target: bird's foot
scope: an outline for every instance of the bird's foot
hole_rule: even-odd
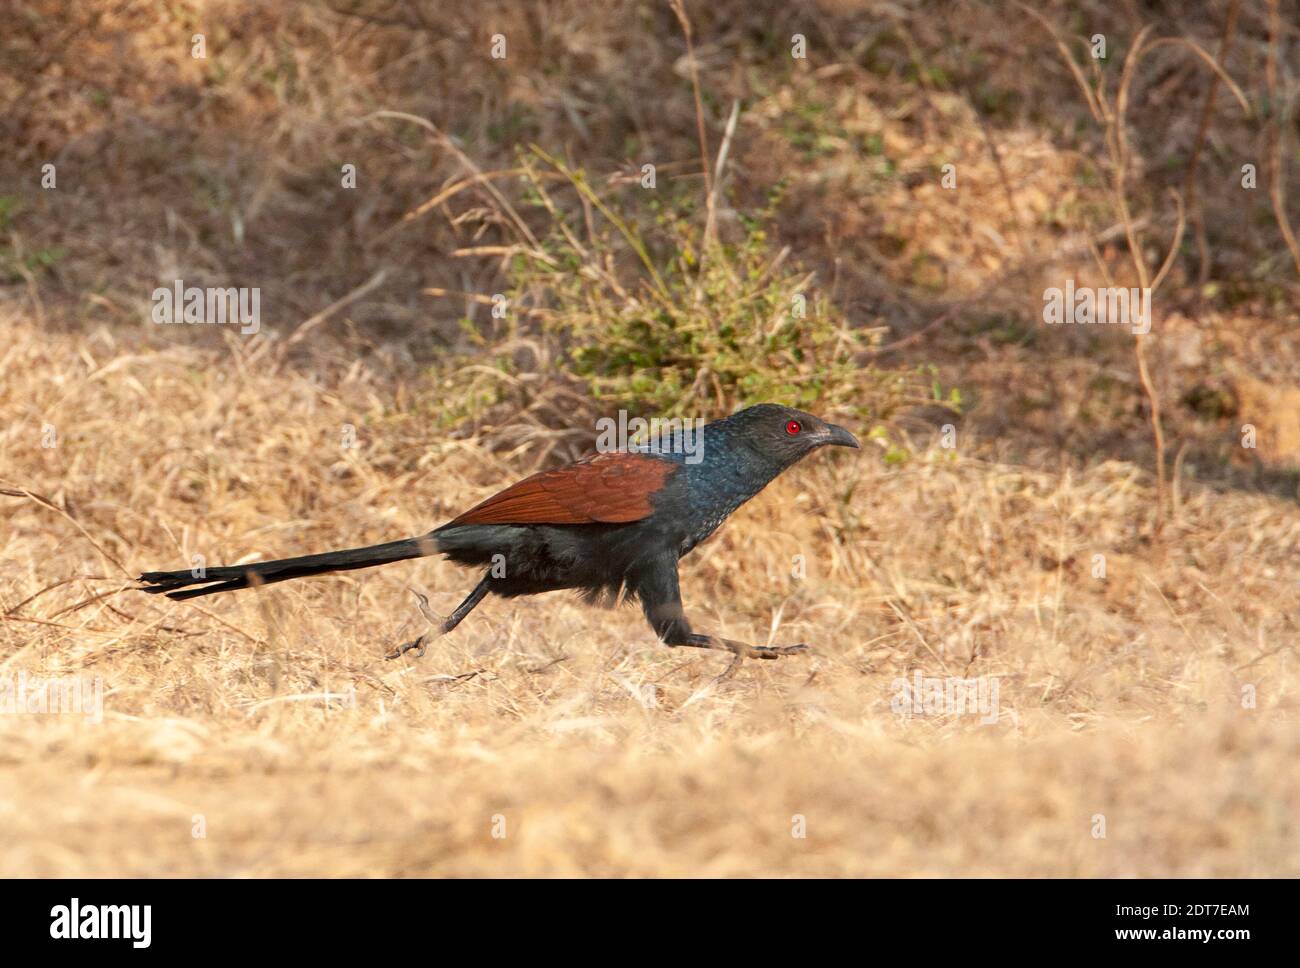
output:
[[[709,635],[691,635],[688,641],[681,643],[690,646],[732,652],[733,658],[729,665],[715,681],[721,682],[732,678],[746,657],[750,658],[771,660],[787,655],[797,654],[809,651],[809,646],[803,643],[787,646],[753,646],[746,643]]]
[[[405,644],[386,654],[385,658],[389,660],[397,659],[408,651],[418,649],[415,658],[423,658],[427,650],[427,635],[423,635],[413,641]]]
[[[810,651],[810,647],[806,644],[801,643],[788,646],[751,646],[748,654],[750,658],[767,659],[775,659],[782,656],[798,654]]]
[[[417,599],[418,608],[426,620],[436,627],[437,631],[433,633],[426,633],[415,640],[405,644],[386,654],[385,658],[389,660],[396,659],[409,651],[418,649],[415,658],[423,658],[426,653],[429,639],[445,633],[446,629],[446,620],[432,611],[427,597],[411,588],[412,593]]]
[[[715,681],[722,682],[732,678],[738,670],[745,657],[756,659],[773,660],[783,656],[797,654],[809,651],[809,647],[805,644],[799,644],[787,646],[752,646],[742,643],[722,640],[728,642],[728,647],[732,648],[733,656],[732,660],[726,669],[719,675]]]

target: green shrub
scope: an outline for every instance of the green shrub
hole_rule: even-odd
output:
[[[871,365],[871,350],[882,330],[852,325],[815,284],[815,274],[799,268],[788,247],[774,253],[767,234],[781,191],[773,190],[761,212],[732,219],[716,240],[705,240],[706,217],[688,197],[674,197],[662,182],[656,192],[635,184],[606,197],[598,193],[583,174],[536,148],[522,159],[525,211],[546,226],[519,239],[506,265],[508,306],[497,332],[487,336],[465,323],[479,351],[448,366],[447,383],[461,404],[447,412],[453,422],[476,416],[485,408],[508,403],[525,407],[538,395],[560,386],[589,404],[567,408],[576,424],[590,421],[591,414],[621,408],[640,415],[718,416],[757,402],[778,402],[820,413],[851,414],[866,422],[884,421],[897,406],[929,400],[932,390],[924,375],[881,371]],[[556,201],[557,185],[576,194],[578,204],[565,209]]]

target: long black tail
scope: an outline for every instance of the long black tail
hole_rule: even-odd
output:
[[[169,598],[179,600],[331,572],[359,569],[434,554],[438,550],[432,538],[426,536],[365,547],[244,565],[177,571],[143,573],[138,580],[152,586],[142,590],[152,593],[166,593]],[[178,591],[189,586],[204,586]]]

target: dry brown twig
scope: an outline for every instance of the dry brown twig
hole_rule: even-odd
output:
[[[688,64],[692,84],[697,127],[697,135],[700,147],[702,171],[705,181],[705,196],[709,201],[709,220],[712,221],[713,180],[710,169],[707,136],[697,63],[694,50],[692,28],[682,0],[670,0],[670,5],[682,28],[686,44]]]
[[[727,159],[739,116],[740,103],[737,99],[733,104],[714,168],[712,183],[707,201],[707,212],[704,236],[706,247],[714,240],[716,233],[716,212]]]
[[[1300,274],[1300,246],[1288,217],[1285,204],[1284,147],[1290,118],[1291,96],[1288,91],[1280,91],[1278,62],[1281,43],[1281,24],[1278,0],[1268,0],[1269,39],[1265,73],[1269,101],[1274,123],[1269,126],[1270,153],[1269,164],[1270,197],[1279,229],[1290,252],[1298,274]]]
[[[1192,151],[1183,182],[1183,200],[1191,216],[1200,259],[1198,281],[1203,286],[1208,279],[1210,268],[1210,258],[1208,242],[1206,237],[1203,210],[1196,192],[1197,185],[1196,178],[1199,161],[1207,136],[1209,127],[1216,105],[1220,75],[1216,72],[1211,76],[1202,109]],[[1225,23],[1216,59],[1221,64],[1225,63],[1234,39],[1241,0],[1232,0],[1225,19]]]
[[[1091,86],[1070,50],[1046,18],[1023,3],[1016,4],[1049,32],[1076,81],[1093,116],[1104,126],[1106,146],[1112,169],[1112,193],[1139,286],[1154,293],[1169,273],[1181,242],[1185,225],[1185,199],[1172,192],[1177,209],[1176,227],[1164,261],[1153,279],[1143,251],[1138,225],[1129,206],[1126,176],[1132,167],[1133,151],[1128,138],[1127,113],[1136,67],[1145,53],[1163,46],[1182,46],[1188,49],[1211,69],[1217,79],[1222,80],[1248,117],[1251,113],[1249,102],[1219,61],[1193,40],[1183,37],[1166,37],[1148,41],[1153,25],[1147,25],[1139,32],[1126,56],[1118,89],[1113,100],[1107,97],[1103,75],[1096,73],[1096,87]],[[1157,500],[1156,531],[1163,530],[1168,509],[1165,436],[1163,428],[1160,397],[1151,377],[1143,334],[1135,334],[1135,359],[1140,383],[1148,402],[1155,453]]]
[[[54,511],[72,524],[100,555],[104,560],[111,563],[120,571],[129,578],[134,578],[121,562],[100,545],[75,518],[69,511],[61,507],[49,498],[33,492],[26,488],[0,488],[0,493],[10,496],[23,497],[39,505]]]
[[[358,124],[377,119],[389,119],[402,120],[417,124],[432,133],[436,139],[454,155],[461,164],[474,178],[474,182],[482,184],[525,239],[535,248],[540,247],[538,241],[508,199],[496,188],[490,175],[486,173],[447,136],[435,125],[427,119],[410,113],[386,110],[380,110],[361,118]]]

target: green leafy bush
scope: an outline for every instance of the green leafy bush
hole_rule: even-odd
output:
[[[530,397],[560,386],[590,405],[571,407],[575,423],[589,421],[590,412],[622,408],[638,414],[719,416],[755,402],[779,402],[821,413],[852,414],[871,423],[886,419],[898,406],[930,399],[931,388],[923,375],[877,370],[870,361],[881,330],[852,325],[816,285],[815,274],[799,268],[788,247],[773,253],[767,231],[780,197],[779,186],[759,213],[729,217],[722,229],[709,238],[708,218],[690,198],[633,184],[607,197],[597,192],[585,175],[536,148],[522,159],[525,213],[542,216],[543,231],[515,227],[520,236],[507,261],[507,306],[497,332],[486,338],[468,326],[476,342],[487,343],[492,365],[465,366],[461,360],[448,367],[448,381],[463,404],[449,415],[458,420],[502,403],[526,404]],[[560,190],[576,195],[577,204],[563,208],[557,200]],[[513,210],[503,222],[518,225]]]

